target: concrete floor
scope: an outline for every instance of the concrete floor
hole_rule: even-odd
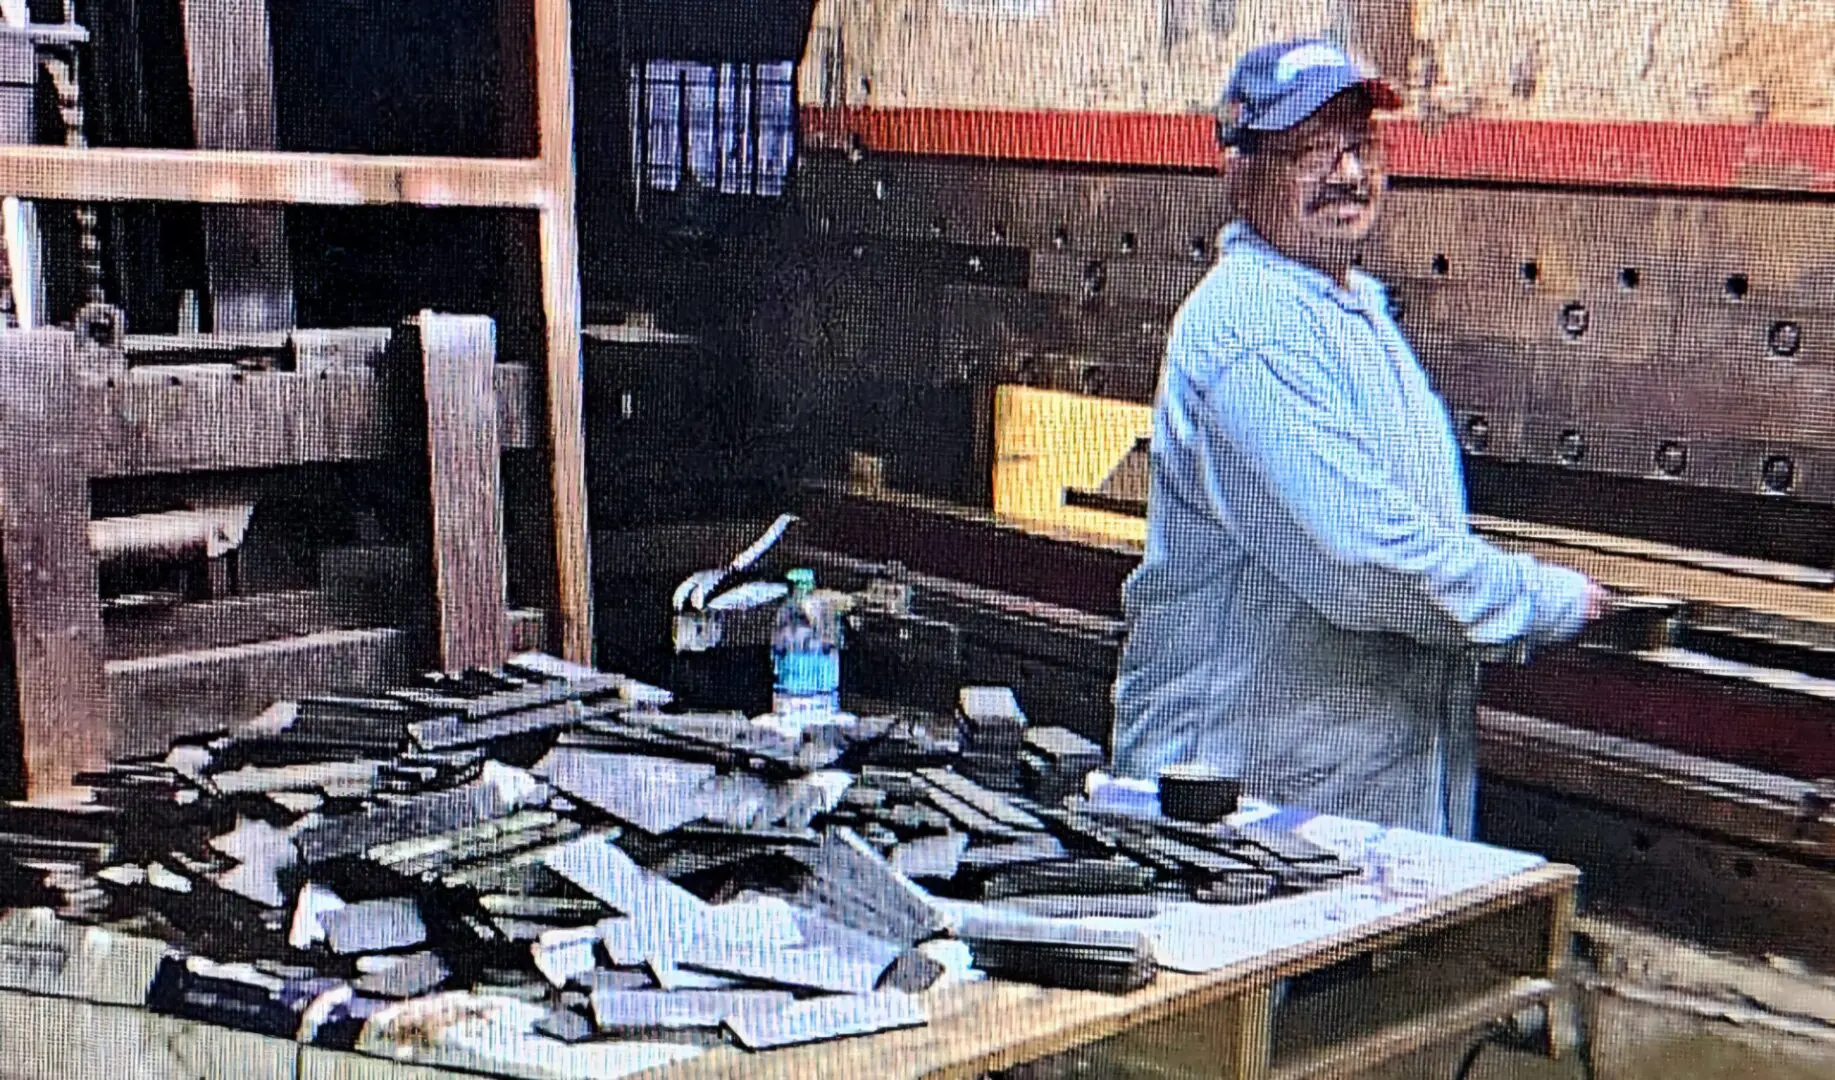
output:
[[[1807,1060],[1782,1047],[1772,1053],[1716,1036],[1689,1036],[1620,1048],[1596,1058],[1595,1080],[1826,1080],[1835,1075],[1835,1059]],[[1586,1071],[1576,1062],[1558,1062],[1517,1051],[1489,1048],[1476,1060],[1467,1080],[1586,1080]],[[1355,1080],[1419,1080],[1452,1077],[1463,1051],[1454,1046],[1360,1074]]]
[[[1645,1006],[1596,999],[1590,1002],[1594,1016],[1592,1080],[1828,1080],[1835,1075],[1835,1045],[1711,1022]],[[1588,1072],[1576,1057],[1561,1062],[1515,1049],[1489,1046],[1478,1056],[1467,1080],[1588,1080]],[[1471,1041],[1451,1040],[1445,1045],[1357,1075],[1356,1080],[1451,1080]]]
[[[1592,1033],[1591,1074],[1576,1054],[1557,1061],[1536,1053],[1492,1044],[1483,1049],[1467,1075],[1468,1080],[1779,1080],[1828,1080],[1835,1077],[1835,1028],[1817,1039],[1772,1032],[1751,1024],[1733,1024],[1697,1013],[1653,1006],[1608,995],[1592,995],[1586,1003]],[[1014,1071],[1017,1080],[1198,1080],[1215,1075],[1215,1060],[1201,1029],[1165,1028],[1120,1050],[1118,1043],[1088,1048],[1053,1061]],[[1354,1075],[1354,1080],[1452,1080],[1476,1036],[1450,1036],[1436,1046]]]

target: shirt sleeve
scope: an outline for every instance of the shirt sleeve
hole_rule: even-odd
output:
[[[1220,342],[1204,342],[1202,401],[1205,422],[1187,426],[1205,442],[1203,490],[1213,513],[1238,535],[1251,555],[1325,618],[1346,630],[1401,633],[1424,643],[1450,647],[1548,643],[1576,637],[1584,625],[1587,579],[1576,572],[1504,551],[1476,536],[1462,523],[1444,524],[1391,479],[1373,435],[1322,351],[1282,344],[1227,348]]]

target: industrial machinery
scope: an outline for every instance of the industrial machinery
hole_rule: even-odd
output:
[[[421,111],[338,132],[341,69],[313,50],[344,30],[323,13],[284,4],[7,4],[0,13],[0,139],[9,140],[0,303],[0,546],[9,647],[0,650],[3,784],[7,797],[56,798],[87,770],[249,720],[282,696],[386,686],[415,671],[497,667],[517,648],[547,647],[549,635],[586,642],[584,561],[570,561],[568,537],[583,530],[584,493],[567,498],[569,431],[578,432],[577,272],[572,262],[571,151],[531,158],[533,113],[479,123],[524,88],[514,79],[420,81],[398,96]],[[533,68],[528,47],[558,41],[565,88],[566,9],[543,3],[520,12],[520,32],[500,33],[489,10],[417,30],[407,11],[365,31],[368,49],[413,40]],[[536,229],[542,230],[545,273],[533,273]],[[542,346],[539,291],[545,296],[551,347]],[[410,59],[388,73],[426,76]]]
[[[1123,580],[1142,536],[1144,437],[1166,331],[1182,298],[1207,270],[1224,214],[1209,105],[1235,56],[1260,39],[1324,28],[1378,59],[1412,101],[1387,127],[1394,179],[1384,226],[1363,265],[1389,285],[1399,318],[1452,410],[1466,451],[1474,526],[1500,544],[1574,566],[1632,594],[1680,601],[1679,614],[1652,639],[1547,650],[1527,666],[1491,668],[1482,718],[1485,836],[1583,865],[1589,904],[1720,944],[1835,964],[1819,928],[1835,908],[1830,777],[1835,777],[1835,519],[1835,437],[1827,422],[1832,344],[1827,323],[1835,159],[1811,105],[1779,119],[1730,86],[1682,87],[1684,57],[1652,37],[1644,81],[1674,95],[1659,119],[1629,123],[1630,101],[1575,96],[1587,65],[1631,62],[1568,35],[1559,54],[1527,44],[1504,72],[1477,43],[1501,38],[1471,22],[1494,6],[1436,1],[1319,5],[848,4],[819,4],[801,79],[805,138],[797,173],[801,296],[758,349],[782,390],[820,371],[828,394],[826,484],[810,501],[803,543],[846,560],[899,563],[929,583],[928,611],[972,612],[985,664],[1005,665],[1030,709],[1102,738]],[[1754,43],[1778,27],[1725,26]]]

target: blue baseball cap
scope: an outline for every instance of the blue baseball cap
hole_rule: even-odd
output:
[[[1223,96],[1218,121],[1220,141],[1227,146],[1238,146],[1246,132],[1287,130],[1294,127],[1342,92],[1359,86],[1369,92],[1376,109],[1389,110],[1400,108],[1403,100],[1387,82],[1330,42],[1316,37],[1256,47],[1241,58]]]

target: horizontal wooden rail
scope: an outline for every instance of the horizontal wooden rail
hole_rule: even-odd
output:
[[[420,156],[375,156],[285,152],[0,146],[0,195],[85,202],[158,201],[223,204],[417,205],[433,207],[546,208],[551,203],[553,184],[548,167],[539,159],[491,159]]]

